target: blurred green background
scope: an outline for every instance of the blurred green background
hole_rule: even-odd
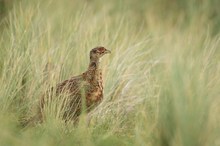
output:
[[[17,145],[32,146],[77,145],[97,145],[101,146],[110,145],[177,146],[220,146],[220,119],[219,115],[220,75],[220,15],[220,0],[111,0],[107,1],[97,0],[0,0],[0,86],[0,145],[5,146]],[[89,60],[88,56],[90,49],[101,45],[113,51],[110,56],[103,57],[102,64],[104,83],[104,100],[97,108],[87,115],[82,115],[79,125],[66,124],[61,120],[55,107],[60,103],[53,102],[48,110],[49,116],[43,124],[24,128],[21,123],[35,114],[35,109],[41,96],[47,89],[65,79],[81,73],[86,70]],[[87,116],[90,120],[90,124],[87,124]]]

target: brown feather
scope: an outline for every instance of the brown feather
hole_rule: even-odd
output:
[[[44,111],[45,105],[49,99],[53,100],[56,96],[61,96],[61,98],[63,94],[67,95],[67,102],[62,103],[63,108],[65,108],[62,118],[65,120],[77,120],[77,119],[82,112],[83,102],[83,96],[85,99],[85,111],[88,112],[98,105],[102,100],[103,98],[103,88],[102,73],[100,69],[99,68],[99,58],[101,58],[104,54],[109,53],[111,52],[103,47],[96,47],[90,51],[90,63],[87,71],[78,76],[75,76],[58,84],[54,87],[52,88],[43,95],[40,100],[40,104],[38,110],[38,112],[35,118],[42,122],[44,119]],[[55,97],[51,96],[52,92],[55,92]]]

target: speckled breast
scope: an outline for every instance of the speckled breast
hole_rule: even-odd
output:
[[[103,97],[103,88],[102,81],[99,80],[95,85],[90,88],[90,90],[86,95],[86,101],[87,107],[91,107],[96,105],[100,103],[102,101]]]
[[[93,88],[93,89],[88,92],[86,96],[87,102],[87,106],[88,106],[98,103],[102,100],[103,96],[103,89],[99,87],[101,86],[99,85],[94,87]]]

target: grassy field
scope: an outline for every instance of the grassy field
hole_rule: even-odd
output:
[[[107,1],[97,0],[24,0],[14,1],[0,0],[0,6],[0,87],[0,146],[58,146],[62,145],[109,146],[132,146],[220,146],[220,28],[220,4],[219,0],[165,0],[111,0]],[[22,128],[21,120],[33,117],[40,96],[51,86],[74,75],[78,75],[87,69],[90,49],[102,45],[112,51],[111,55],[103,57],[102,62],[104,81],[104,100],[96,109],[89,114],[91,120],[88,126],[86,115],[82,116],[79,125],[66,124],[58,118],[51,107],[51,114],[43,124],[32,127]]]

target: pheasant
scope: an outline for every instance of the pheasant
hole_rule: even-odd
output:
[[[103,97],[103,92],[102,73],[100,67],[100,58],[104,55],[112,52],[103,47],[95,47],[97,48],[93,48],[90,52],[90,62],[87,71],[86,71],[80,75],[72,77],[71,78],[60,83],[55,86],[56,87],[51,88],[49,92],[55,92],[56,97],[57,96],[61,96],[61,98],[63,94],[67,95],[67,100],[63,105],[63,107],[67,110],[64,110],[62,117],[65,121],[68,120],[77,120],[79,116],[82,112],[83,104],[85,105],[85,111],[88,112],[95,107],[102,101]],[[52,101],[54,97],[50,97],[47,92],[47,94],[42,96],[38,110],[37,118],[42,122],[44,118],[43,113],[43,112],[45,105],[49,97]],[[85,100],[82,99],[84,98]]]

